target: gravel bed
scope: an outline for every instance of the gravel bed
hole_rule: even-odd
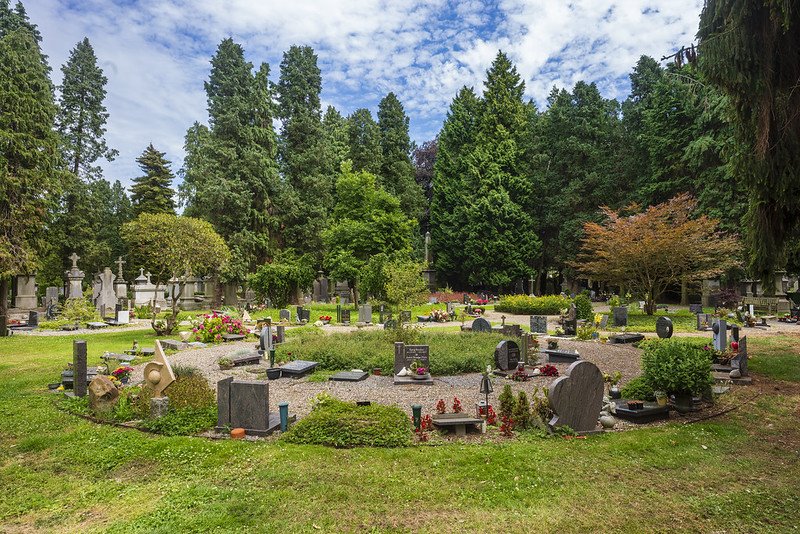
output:
[[[291,411],[302,418],[310,412],[315,398],[319,393],[326,392],[333,396],[346,401],[368,401],[399,406],[411,414],[411,404],[421,404],[426,413],[432,412],[437,401],[442,398],[450,406],[454,395],[460,399],[466,411],[474,411],[474,403],[483,398],[479,393],[481,375],[476,373],[462,375],[434,377],[434,386],[394,386],[392,376],[370,376],[364,381],[352,383],[327,381],[323,382],[310,382],[308,378],[294,379],[284,378],[270,382],[270,407],[277,407],[278,402],[289,402]],[[218,359],[243,349],[254,350],[255,343],[251,341],[226,343],[205,348],[180,351],[168,357],[172,365],[190,366],[198,369],[214,388],[217,381],[232,376],[243,379],[262,378],[267,366],[263,364],[239,367],[229,370],[220,370],[217,364]],[[631,346],[560,340],[559,349],[577,349],[583,359],[593,362],[604,372],[620,371],[623,375],[622,384],[640,374],[640,350]],[[537,377],[525,383],[499,378],[495,384],[495,391],[490,397],[490,402],[495,401],[505,383],[509,383],[514,391],[524,390],[530,395],[535,387],[546,387],[554,379],[546,377]],[[139,364],[135,366],[134,377],[140,377],[145,364]],[[557,367],[562,375],[570,364],[556,363]]]

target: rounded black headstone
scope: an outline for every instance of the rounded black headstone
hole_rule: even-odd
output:
[[[658,337],[664,339],[672,337],[673,333],[673,323],[669,317],[662,316],[657,319],[656,326],[656,330]]]
[[[495,363],[498,369],[505,371],[513,370],[517,368],[520,360],[520,350],[518,345],[516,342],[509,340],[504,340],[498,344],[495,350]]]
[[[491,325],[486,319],[479,317],[473,321],[471,328],[473,332],[492,332]]]

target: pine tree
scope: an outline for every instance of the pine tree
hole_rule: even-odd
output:
[[[6,310],[10,277],[16,274],[33,272],[38,266],[40,255],[45,245],[42,228],[53,208],[53,200],[61,185],[61,175],[57,172],[58,142],[53,130],[55,110],[52,85],[42,64],[39,45],[28,30],[18,29],[4,34],[0,39],[0,102],[0,207],[0,335],[6,335]]]
[[[743,178],[749,189],[749,206],[747,222],[752,275],[766,278],[785,261],[784,250],[786,244],[800,228],[800,113],[800,92],[797,87],[800,76],[800,11],[795,2],[780,0],[766,0],[762,2],[746,2],[730,0],[707,1],[701,14],[698,36],[700,40],[699,67],[731,100],[735,118],[736,136],[740,149],[735,160],[736,174]]]
[[[425,208],[419,219],[420,226],[422,233],[430,231],[430,210],[433,194],[434,167],[437,156],[438,144],[438,138],[424,142],[421,146],[415,147],[413,154],[413,158],[415,170],[415,181],[423,192],[425,199]]]
[[[174,191],[171,186],[174,176],[170,168],[170,163],[165,157],[165,153],[158,151],[151,143],[136,160],[144,175],[133,179],[134,185],[130,187],[133,218],[143,213],[175,213]]]
[[[336,108],[332,106],[328,106],[323,118],[323,128],[325,140],[325,145],[328,149],[328,154],[325,161],[324,174],[334,176],[340,171],[342,163],[348,158],[349,144],[347,121]]]
[[[333,205],[335,176],[338,168],[332,168],[330,150],[327,146],[321,116],[320,94],[321,90],[321,75],[316,55],[311,47],[292,46],[283,56],[277,88],[279,117],[282,121],[279,156],[283,176],[292,190],[291,201],[283,205],[284,217],[283,224],[292,231],[283,234],[285,245],[301,253],[312,253],[321,261],[321,234]]]
[[[60,88],[59,111],[57,117],[57,128],[64,140],[64,155],[69,171],[85,180],[95,179],[101,176],[103,170],[95,163],[102,158],[112,162],[117,154],[116,150],[109,149],[104,138],[108,113],[104,104],[107,80],[97,63],[97,59],[88,38],[84,38],[71,52],[67,63],[62,66],[63,80]]]
[[[367,108],[359,108],[348,117],[349,157],[353,164],[353,171],[364,171],[376,175],[380,174],[381,162],[380,129]]]
[[[41,45],[42,37],[37,25],[32,23],[29,18],[22,2],[18,1],[13,9],[11,9],[8,0],[0,0],[0,38],[9,33],[18,29],[23,29],[29,31],[39,46]],[[40,47],[39,52],[40,61],[48,76],[51,70],[47,60],[47,56],[42,52]]]
[[[410,217],[418,219],[424,212],[424,205],[423,194],[414,177],[414,167],[410,157],[412,146],[409,134],[409,120],[405,113],[402,105],[394,93],[390,92],[380,101],[378,109],[378,126],[380,133],[381,159],[380,176],[382,187],[400,200],[403,211]]]

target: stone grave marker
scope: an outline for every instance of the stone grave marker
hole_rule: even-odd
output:
[[[636,424],[644,424],[658,420],[669,419],[669,406],[662,406],[654,402],[650,402],[644,401],[642,409],[632,409],[628,407],[627,403],[629,399],[620,399],[614,400],[615,406],[615,417],[629,421]]]
[[[581,360],[570,365],[564,376],[557,378],[551,385],[548,397],[550,405],[555,414],[549,423],[551,428],[567,425],[577,432],[585,432],[595,430],[602,406],[604,389],[604,381],[602,372],[591,362]]]
[[[259,353],[262,355],[269,355],[269,351],[274,348],[272,334],[272,329],[271,325],[267,324],[262,328],[259,339]]]
[[[602,314],[599,326],[601,329],[605,329],[608,325],[609,317],[607,314]]]
[[[285,341],[285,326],[281,325],[277,325],[276,328],[276,334],[277,338],[276,343],[284,343]]]
[[[727,338],[727,322],[721,318],[713,322],[712,328],[713,336],[712,341],[714,350],[723,352],[728,349]]]
[[[281,376],[295,378],[299,378],[313,371],[319,364],[318,362],[307,361],[303,360],[294,360],[279,367],[281,370]]]
[[[329,377],[330,381],[352,382],[363,381],[370,375],[366,372],[362,371],[343,371],[335,374]]]
[[[563,322],[564,332],[565,336],[575,336],[577,333],[577,312],[576,307],[573,302],[569,307],[567,315]]]
[[[617,333],[609,336],[609,343],[616,344],[624,344],[635,343],[641,341],[645,339],[645,335],[638,333]]]
[[[302,318],[301,320],[306,322],[310,322],[310,309],[304,308],[302,312]]]
[[[341,310],[341,320],[342,324],[349,325],[351,321],[351,311],[349,308],[345,308]]]
[[[690,303],[689,308],[690,313],[695,314],[699,314],[703,313],[703,309],[702,304],[691,304]]]
[[[495,358],[495,365],[502,371],[512,371],[516,369],[520,361],[520,349],[516,342],[509,340],[503,340],[496,346],[494,358]]]
[[[98,311],[102,318],[116,309],[117,299],[117,295],[114,286],[114,281],[116,277],[113,273],[110,268],[106,267],[103,272],[99,277],[100,284],[97,298],[95,302]]]
[[[656,329],[658,337],[662,339],[667,339],[672,337],[673,333],[673,324],[670,318],[665,316],[657,318],[656,325]]]
[[[290,322],[291,320],[291,314],[290,310],[286,309],[281,309],[279,312],[279,319],[282,323],[282,321]]]
[[[409,310],[401,310],[400,313],[400,321],[402,324],[411,323],[412,312]]]
[[[87,344],[85,340],[73,340],[73,392],[76,397],[84,397],[87,393]]]
[[[492,329],[491,324],[485,319],[481,317],[474,319],[471,328],[473,332],[484,332],[491,333]]]
[[[707,331],[711,329],[712,319],[713,321],[713,315],[709,314],[700,313],[696,315],[696,330],[701,331]]]
[[[748,369],[748,357],[746,336],[743,336],[738,342],[739,344],[737,353],[731,360],[731,368],[730,378],[735,379],[741,378],[749,376]]]
[[[296,318],[297,322],[302,322],[303,319],[305,314],[304,313],[304,307],[302,306],[297,306],[296,309]]]
[[[372,306],[369,304],[364,304],[359,307],[358,321],[362,323],[368,323],[366,324],[372,323]]]
[[[30,328],[34,328],[38,327],[39,319],[39,312],[34,310],[30,310],[28,315],[28,319],[27,326]]]
[[[46,288],[45,299],[45,307],[48,307],[54,304],[58,304],[59,296],[59,288],[57,287],[51,286]]]
[[[409,369],[414,361],[419,361],[424,368],[430,369],[429,354],[429,345],[406,345],[402,342],[395,342],[394,377],[394,384],[410,384],[433,385],[433,379],[429,376],[425,379],[416,379],[409,376],[397,376],[403,368]]]
[[[279,414],[269,412],[269,385],[267,381],[239,380],[230,377],[217,382],[218,420],[216,430],[220,432],[226,432],[233,428],[243,428],[246,434],[258,436],[266,436],[281,426]]]
[[[531,315],[530,318],[530,329],[532,333],[547,334],[547,317],[539,315]]]
[[[627,326],[628,318],[628,308],[625,306],[621,306],[612,308],[613,322],[613,326],[619,327],[623,326]]]

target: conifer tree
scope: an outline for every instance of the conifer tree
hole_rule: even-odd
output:
[[[378,109],[378,126],[380,133],[381,159],[380,176],[382,187],[400,200],[403,211],[410,217],[418,219],[424,211],[424,202],[422,192],[414,177],[414,168],[411,158],[412,145],[409,134],[409,120],[400,102],[394,93],[390,92],[380,101]]]
[[[381,143],[380,131],[369,110],[365,108],[359,108],[348,117],[349,157],[353,164],[353,171],[364,171],[376,175],[380,174],[381,164]]]
[[[103,170],[95,163],[102,158],[112,162],[117,154],[116,150],[109,149],[104,138],[108,113],[104,104],[107,80],[97,62],[97,58],[88,38],[83,38],[71,52],[67,63],[62,66],[63,80],[60,88],[59,111],[57,117],[57,128],[64,140],[64,156],[68,169],[77,176],[85,180],[95,179],[101,176]]]
[[[325,145],[329,151],[325,163],[324,172],[326,175],[335,176],[339,172],[342,163],[348,158],[349,144],[347,121],[336,108],[329,105],[323,117],[323,128],[325,139]]]
[[[53,130],[55,110],[52,85],[42,64],[37,40],[24,28],[5,33],[0,39],[0,103],[0,218],[0,335],[6,335],[6,309],[10,277],[16,274],[33,272],[38,266],[44,244],[42,228],[53,208],[53,202],[60,187],[61,174],[57,172],[58,142]]]
[[[136,160],[144,175],[133,179],[134,185],[130,188],[133,217],[136,217],[142,213],[175,213],[174,191],[171,186],[174,176],[170,168],[170,163],[165,157],[165,153],[158,151],[151,142]]]

